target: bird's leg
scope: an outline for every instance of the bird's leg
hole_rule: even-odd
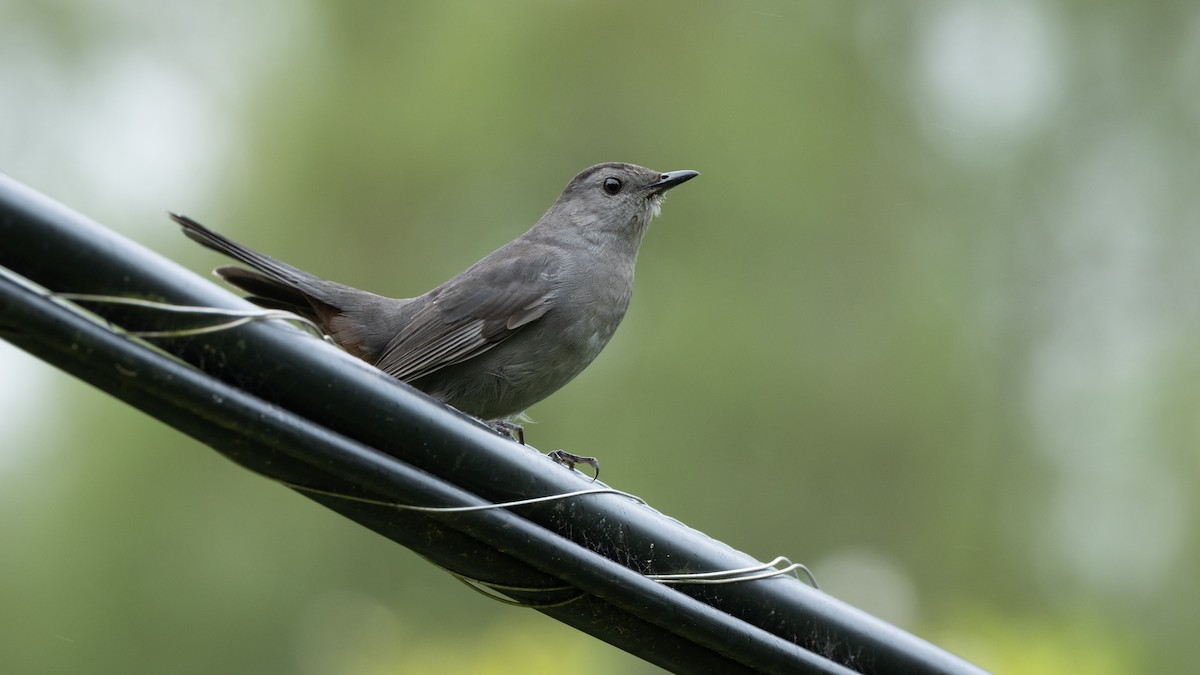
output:
[[[508,420],[494,420],[488,423],[491,428],[499,434],[516,441],[522,445],[525,445],[524,430],[524,426]]]
[[[593,481],[597,480],[600,472],[599,462],[597,458],[576,455],[562,450],[555,450],[546,455],[555,462],[565,465],[570,470],[574,470],[576,464],[585,464],[591,466],[594,471]]]
[[[592,467],[594,473],[592,481],[598,480],[600,470],[598,458],[593,457],[581,456],[562,450],[557,450],[546,454],[550,459],[565,466],[570,470],[574,470],[577,464],[585,464]],[[524,430],[523,426],[510,420],[493,420],[485,423],[499,434],[509,438],[525,446]]]

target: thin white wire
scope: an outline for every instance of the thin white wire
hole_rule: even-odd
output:
[[[226,330],[254,321],[267,320],[282,320],[298,324],[315,335],[324,339],[329,339],[317,325],[308,319],[290,312],[270,309],[242,310],[200,306],[179,305],[129,297],[74,293],[52,293],[47,296],[75,302],[89,302],[133,306],[177,313],[231,317],[232,320],[208,326],[196,328],[155,331],[138,331],[123,329],[127,335],[144,338],[193,336]]]
[[[298,324],[325,340],[330,340],[315,323],[301,316],[281,310],[238,310],[210,307],[178,305],[127,297],[73,293],[54,293],[0,265],[0,276],[56,302],[69,301],[66,306],[76,311],[82,309],[69,303],[90,302],[134,306],[171,312],[232,317],[231,321],[199,328],[164,331],[123,331],[128,335],[142,338],[191,336],[226,330],[257,320],[282,320]],[[739,583],[790,574],[799,579],[802,572],[814,588],[820,588],[812,572],[804,564],[792,563],[787,557],[779,556],[770,562],[738,569],[693,573],[663,574],[646,574],[646,578],[666,584],[718,584]],[[276,481],[297,490],[403,510],[431,513],[460,513],[509,508],[595,494],[616,494],[645,505],[645,501],[633,494],[611,488],[591,488],[565,493],[492,504],[452,507],[438,507],[409,505],[346,495],[282,481]],[[470,586],[472,581],[483,586],[504,589],[509,587],[464,577],[450,572]],[[510,589],[536,591],[558,591],[566,587],[550,589]],[[782,569],[776,566],[786,562]],[[494,598],[506,602],[513,602],[500,598]]]
[[[377,505],[401,510],[430,513],[456,513],[503,509],[594,494],[613,494],[626,497],[645,506],[645,501],[635,495],[611,488],[591,488],[570,492],[498,503],[467,506],[454,506],[442,507],[411,505],[342,494],[283,481],[276,481],[288,487],[301,491],[339,498],[357,502]]]
[[[739,569],[692,573],[645,575],[647,578],[667,584],[720,584],[741,582],[769,578],[788,574],[800,578],[799,573],[803,574],[814,588],[819,588],[814,576],[805,565],[792,562],[784,556],[779,556],[770,562]],[[777,565],[787,563],[784,567],[778,569]]]
[[[813,587],[820,589],[815,577],[805,565],[791,562],[787,557],[779,556],[770,562],[744,568],[709,572],[669,574],[645,574],[646,578],[666,584],[718,584],[739,583],[791,574],[799,580],[803,574]],[[509,508],[594,494],[612,494],[623,496],[646,506],[646,501],[633,494],[611,488],[592,488],[558,494],[490,504],[453,507],[418,506],[347,495],[277,480],[288,487],[302,491],[408,511],[431,513],[460,513]],[[487,582],[471,579],[477,583],[487,586],[495,585]],[[783,563],[787,563],[782,569],[776,566]]]

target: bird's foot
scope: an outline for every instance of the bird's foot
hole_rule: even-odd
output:
[[[599,462],[597,458],[576,455],[562,450],[557,450],[546,454],[549,458],[556,462],[564,465],[570,470],[574,470],[577,464],[585,464],[591,466],[594,472],[593,481],[597,480],[600,472]]]
[[[518,442],[522,445],[525,445],[524,430],[523,426],[514,422],[506,420],[495,420],[488,423],[491,428],[499,434]]]

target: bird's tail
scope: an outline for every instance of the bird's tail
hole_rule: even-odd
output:
[[[231,266],[221,266],[214,272],[227,282],[251,294],[247,299],[263,307],[288,310],[321,323],[339,310],[328,288],[336,285],[271,257],[243,246],[183,215],[169,213],[170,217],[181,226],[183,233],[192,240],[249,266],[254,270]]]

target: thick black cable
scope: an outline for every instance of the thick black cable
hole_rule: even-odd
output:
[[[229,443],[233,434],[243,449],[282,455],[318,471],[336,484],[351,486],[377,500],[448,506],[483,505],[488,502],[397,460],[266,403],[134,341],[113,333],[0,277],[0,334],[19,346],[150,413],[182,431],[218,448]],[[739,666],[762,672],[846,673],[850,671],[653,581],[558,536],[508,510],[498,509],[432,516],[443,526],[520,560],[568,584],[574,584],[614,606],[656,624],[658,638],[680,639],[710,652],[690,654],[696,672],[711,672],[715,663],[735,670]],[[442,554],[442,546],[424,544],[421,553],[442,557],[441,564],[459,566]],[[316,494],[315,499],[332,506],[354,502]],[[363,505],[386,515],[397,512],[384,506]],[[276,470],[260,464],[257,468],[270,476]],[[339,493],[325,486],[321,491]]]
[[[451,484],[492,502],[577,490],[587,482],[523,448],[297,330],[259,323],[199,338],[163,341],[166,350],[221,380],[325,428],[412,465]],[[245,309],[248,305],[170,262],[13,182],[0,177],[0,263],[54,290],[145,297],[179,303]],[[923,641],[790,579],[773,579],[769,581],[679,588],[681,592],[779,637],[855,669],[877,672],[977,673],[979,669]],[[521,509],[526,518],[643,573],[699,572],[745,567],[754,560],[646,507],[615,496],[600,496]],[[142,312],[104,309],[105,315],[123,325],[148,319]],[[255,452],[245,447],[243,460]]]

